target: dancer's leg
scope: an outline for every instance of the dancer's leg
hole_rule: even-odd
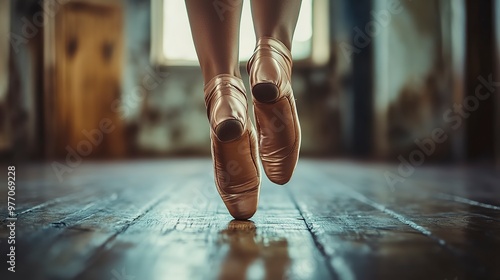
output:
[[[242,5],[242,0],[185,0],[194,42],[199,61],[203,74],[205,84],[218,74],[229,74],[237,77],[241,77],[239,69],[238,59],[239,49],[239,33]]]
[[[260,170],[256,160],[258,156],[256,135],[248,115],[246,91],[239,70],[238,53],[239,29],[242,5],[242,0],[186,0],[187,8],[193,37],[205,83],[204,88],[208,119],[211,126],[210,135],[216,185],[221,197],[232,216],[238,219],[248,219],[254,214],[257,208],[260,184]]]
[[[302,0],[252,0],[251,3],[254,26],[257,40],[262,37],[271,37],[279,40],[289,49],[291,49],[291,44],[298,18]]]

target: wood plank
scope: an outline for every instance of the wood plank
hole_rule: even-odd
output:
[[[91,269],[85,271],[76,279],[94,279],[99,276],[120,273],[144,279],[241,279],[248,273],[267,279],[325,279],[330,277],[326,263],[317,249],[306,227],[297,210],[286,194],[285,190],[277,188],[265,181],[262,187],[261,202],[257,214],[252,218],[252,222],[231,221],[214,188],[212,174],[203,172],[204,176],[199,176],[194,185],[179,187],[178,196],[164,201],[115,239],[104,251],[97,254],[91,265]],[[205,203],[194,205],[192,192],[197,194],[204,193]],[[133,265],[138,269],[126,270]],[[205,167],[209,170],[210,164]]]
[[[77,197],[49,207],[40,208],[22,215],[18,220],[16,226],[18,242],[19,261],[30,266],[31,270],[24,270],[17,275],[24,277],[31,277],[38,274],[66,278],[78,268],[84,268],[85,258],[117,233],[127,227],[128,222],[141,215],[146,210],[142,207],[155,200],[155,195],[165,192],[163,184],[156,184],[157,177],[153,177],[151,181],[146,179],[151,173],[160,174],[166,185],[170,181],[167,179],[175,174],[185,174],[186,172],[175,167],[180,163],[155,166],[150,164],[142,167],[140,163],[130,165],[113,166],[106,168],[101,164],[96,167],[82,165],[71,181],[82,183],[81,187],[86,189],[94,195]],[[116,171],[124,171],[131,175],[123,180],[117,179],[117,183],[114,188],[113,183],[108,180],[108,175],[118,178]],[[143,183],[147,183],[152,189],[144,195],[138,196],[138,190]],[[50,188],[34,190],[43,200],[45,196],[44,191],[50,191]],[[89,185],[87,181],[79,178],[92,177],[95,182]],[[1,226],[2,236],[6,236],[6,227]],[[3,248],[6,243],[0,243]],[[22,182],[17,185],[24,186]],[[31,248],[37,248],[34,252]],[[195,163],[190,165],[196,167]]]
[[[19,249],[21,265],[31,267],[17,275],[31,279],[70,279],[112,279],[115,274],[133,273],[142,279],[163,279],[167,276],[194,279],[218,278],[229,279],[242,273],[262,273],[273,279],[289,278],[293,279],[330,278],[328,266],[317,249],[305,224],[285,190],[268,184],[262,193],[260,210],[251,223],[232,222],[214,187],[210,160],[197,161],[175,161],[175,166],[169,165],[167,174],[159,171],[164,164],[159,164],[121,166],[122,181],[129,181],[120,187],[107,187],[110,170],[98,164],[99,168],[82,167],[77,177],[86,176],[90,170],[95,178],[101,179],[87,185],[85,180],[79,181],[95,194],[28,212],[18,222],[19,231],[18,238],[23,246]],[[133,168],[137,172],[145,171],[147,179],[132,180],[134,176]],[[134,270],[122,271],[134,264]],[[239,269],[229,269],[234,263]],[[141,180],[143,188],[138,185]]]
[[[402,187],[393,191],[388,191],[380,171],[370,174],[370,172],[361,172],[354,178],[350,173],[331,171],[335,178],[329,177],[325,180],[336,180],[345,188],[355,191],[354,196],[363,196],[360,200],[370,199],[377,206],[384,207],[383,212],[391,211],[420,226],[428,235],[434,239],[443,247],[457,257],[457,261],[463,264],[466,269],[464,276],[475,277],[500,277],[500,270],[497,266],[495,258],[489,248],[500,247],[500,219],[498,187],[500,180],[494,181],[493,177],[489,177],[480,184],[476,182],[478,171],[473,172],[460,170],[462,176],[457,176],[457,170],[452,170],[438,172],[434,169],[419,169],[414,175],[407,178]],[[479,199],[478,201],[455,195],[453,193],[459,193],[463,196]]]
[[[61,183],[47,166],[38,164],[20,169],[18,196],[22,209],[31,209],[20,216],[17,224],[18,268],[17,279],[188,279],[302,279],[428,279],[475,279],[498,278],[500,269],[495,266],[495,250],[499,245],[500,223],[498,193],[498,176],[486,169],[460,168],[419,168],[399,186],[389,188],[383,174],[388,170],[395,171],[394,166],[341,162],[301,160],[293,179],[286,187],[278,187],[264,178],[258,212],[249,222],[232,221],[214,187],[210,159],[139,161],[123,163],[104,163],[86,162]],[[3,223],[0,232],[0,250],[5,252],[7,232]],[[12,276],[2,270],[0,279]],[[53,202],[44,205],[45,200]]]

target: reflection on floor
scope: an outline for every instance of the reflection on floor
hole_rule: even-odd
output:
[[[465,168],[417,168],[413,174],[399,174],[396,166],[389,166],[344,162],[301,160],[293,180],[284,187],[274,185],[264,178],[258,213],[249,221],[234,221],[228,214],[214,187],[210,159],[188,159],[184,160],[148,161],[121,163],[84,163],[58,180],[50,164],[17,166],[16,274],[8,272],[5,260],[0,275],[2,279],[256,279],[500,279],[499,253],[500,247],[500,175],[492,170]],[[7,239],[9,233],[4,214],[0,234],[0,248],[4,259],[8,248]],[[7,201],[5,187],[0,196],[1,201]],[[6,213],[6,203],[1,203],[1,213]]]

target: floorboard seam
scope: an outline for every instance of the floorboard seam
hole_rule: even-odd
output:
[[[414,222],[405,216],[394,211],[381,204],[370,199],[355,190],[344,183],[336,179],[332,179],[330,180],[337,182],[338,185],[342,185],[345,192],[347,194],[353,198],[388,215],[402,223],[410,227],[416,231],[430,238],[435,241],[441,246],[443,246],[451,251],[460,255],[459,251],[453,247],[452,247],[444,240],[438,237],[433,235],[429,230],[422,226]]]
[[[496,210],[500,210],[500,207],[498,206],[480,202],[473,200],[454,195],[450,195],[442,193],[437,194],[437,198],[456,202],[466,204],[472,206],[480,207],[488,209]]]
[[[322,244],[319,240],[316,235],[312,230],[312,228],[306,219],[295,198],[292,193],[289,189],[286,189],[289,196],[293,204],[294,204],[303,220],[306,227],[311,236],[316,247],[322,255],[327,266],[327,268],[332,277],[332,279],[337,279],[338,275],[335,271],[331,263],[332,261],[331,257],[327,254]]]
[[[81,193],[77,193],[79,194],[73,194],[62,197],[59,197],[43,203],[33,206],[27,209],[20,212],[15,215],[18,217],[27,213],[46,207],[62,202],[76,198],[81,198]],[[3,222],[2,223],[8,220],[5,219],[1,221]]]
[[[131,226],[136,223],[139,219],[145,215],[161,202],[163,200],[171,194],[171,190],[167,188],[162,195],[158,196],[158,198],[145,207],[144,206],[145,210],[134,218],[129,222],[106,239],[94,252],[87,261],[86,266],[89,267],[96,260],[98,255],[103,252],[109,243],[113,241],[116,237],[124,232]],[[82,270],[72,278],[75,279],[79,279],[86,270]]]
[[[371,200],[366,197],[362,194],[354,190],[344,183],[343,182],[333,178],[329,179],[336,182],[340,185],[344,186],[344,190],[349,196],[386,214],[403,223],[431,239],[432,240],[436,241],[438,245],[446,250],[451,253],[463,262],[465,263],[473,261],[478,263],[476,259],[472,259],[468,258],[467,254],[460,250],[449,244],[444,240],[434,235],[428,230],[414,222],[402,215],[388,208],[381,204]],[[465,265],[465,266],[469,271],[469,266]],[[474,273],[477,273],[477,271],[470,271]]]

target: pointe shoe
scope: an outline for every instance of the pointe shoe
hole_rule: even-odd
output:
[[[211,129],[211,151],[215,173],[215,181],[217,189],[230,214],[236,219],[247,219],[254,215],[257,208],[260,188],[260,168],[258,164],[257,138],[252,124],[248,116],[247,101],[244,85],[241,79],[227,74],[221,74],[210,80],[204,87],[206,108]]]
[[[301,141],[301,131],[293,93],[290,81],[291,77],[292,63],[291,53],[283,43],[273,38],[264,37],[259,39],[254,53],[248,62],[247,69],[249,73],[254,105],[254,112],[258,134],[260,157],[265,173],[272,182],[282,185],[290,180],[298,160]]]

